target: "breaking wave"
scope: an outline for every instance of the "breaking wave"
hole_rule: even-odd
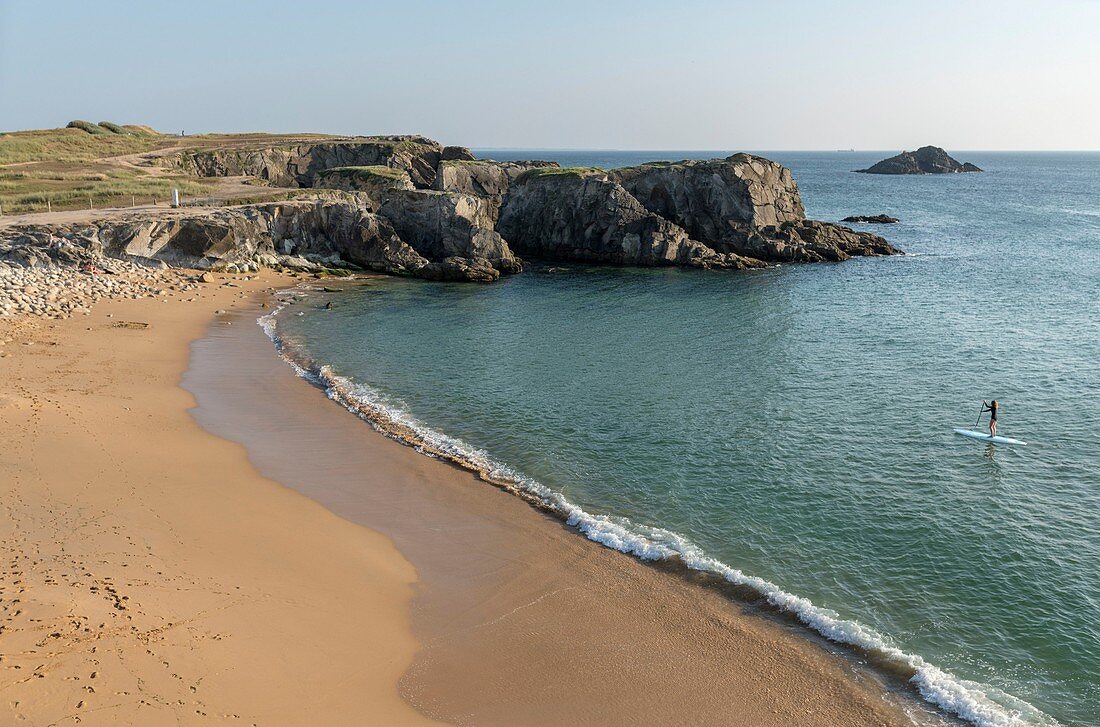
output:
[[[879,667],[906,679],[928,703],[981,727],[1021,727],[1035,725],[1058,725],[1057,721],[1034,706],[994,687],[959,678],[896,646],[883,634],[787,591],[772,582],[751,575],[711,557],[682,535],[659,527],[635,523],[623,517],[590,513],[568,500],[564,495],[492,459],[486,452],[426,426],[374,388],[336,374],[329,366],[312,360],[305,351],[277,335],[276,318],[289,303],[284,299],[270,313],[256,319],[283,358],[299,376],[322,388],[329,397],[385,435],[431,457],[447,461],[478,474],[482,480],[517,495],[539,509],[553,513],[592,541],[647,561],[674,561],[691,570],[703,572],[754,593],[780,612],[788,614],[826,638],[863,653]],[[301,295],[299,291],[285,291],[283,295]]]

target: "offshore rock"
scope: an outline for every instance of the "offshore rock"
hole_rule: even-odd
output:
[[[924,146],[913,152],[905,151],[893,157],[880,161],[869,168],[855,171],[862,173],[899,175],[904,174],[936,174],[974,172],[982,172],[980,168],[970,163],[961,163],[953,158],[942,148],[931,146]]]
[[[520,254],[551,260],[565,260],[626,265],[654,266],[671,265],[714,268],[734,268],[757,267],[763,264],[737,255],[722,254],[691,238],[682,227],[648,210],[623,187],[602,170],[545,168],[528,170],[516,179],[505,198],[497,228]]]
[[[876,215],[861,215],[849,216],[842,219],[841,222],[850,223],[877,224],[889,224],[898,223],[900,219],[883,214]]]

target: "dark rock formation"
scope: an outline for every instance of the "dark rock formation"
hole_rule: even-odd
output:
[[[417,190],[412,191],[392,190],[385,194],[379,213],[390,221],[400,237],[421,254],[433,260],[445,260],[456,257],[463,258],[479,263],[484,262],[501,273],[508,274],[522,271],[522,261],[516,258],[508,244],[494,228],[495,216],[488,200],[480,197],[452,192]]]
[[[486,260],[482,259],[472,259],[454,256],[447,258],[439,262],[431,263],[418,270],[418,276],[427,279],[445,281],[492,282],[500,278],[501,273]]]
[[[892,254],[897,252],[881,237],[825,223],[808,223],[796,184],[787,168],[769,160],[746,154],[736,154],[720,160],[655,163],[611,171],[611,177],[621,182],[648,210],[680,225],[695,239],[716,251],[759,260],[810,262],[845,259],[864,250],[882,250],[873,254]]]
[[[723,239],[732,227],[760,227],[803,219],[805,215],[798,189],[788,169],[772,161],[747,154],[737,154],[724,159],[702,161],[660,162],[610,171],[611,178],[620,183],[649,210],[679,224],[700,240],[711,242]]]
[[[893,255],[899,252],[880,236],[864,232],[858,232],[836,224],[811,220],[801,220],[757,229],[736,245],[736,249],[742,254],[768,261],[811,262],[839,262],[854,256],[880,256]]]
[[[339,167],[383,166],[406,171],[414,185],[420,188],[430,188],[435,177],[436,170],[446,151],[451,159],[472,158],[469,150],[459,147],[444,147],[437,142],[420,136],[387,136],[383,137],[355,137],[347,139],[249,147],[238,146],[216,149],[187,151],[165,157],[163,161],[196,176],[251,176],[266,180],[277,186],[300,187],[314,187],[319,175],[327,170]]]
[[[763,265],[736,255],[721,254],[692,239],[683,228],[645,209],[623,186],[611,180],[603,170],[546,168],[530,170],[516,179],[506,197],[497,227],[517,252],[546,259],[647,266],[675,265],[717,268],[742,268]]]
[[[900,219],[883,214],[876,215],[861,215],[849,216],[842,219],[841,222],[850,223],[877,224],[887,224],[898,223]]]
[[[944,149],[932,146],[926,146],[918,149],[914,152],[905,151],[895,156],[879,162],[869,168],[855,171],[862,173],[875,174],[934,174],[972,172],[981,172],[980,168],[970,163],[961,163],[949,156]]]

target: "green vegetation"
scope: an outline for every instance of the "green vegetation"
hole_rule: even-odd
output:
[[[112,122],[106,121],[100,121],[97,126],[116,134],[126,134],[128,132],[120,126]]]
[[[583,178],[591,176],[596,176],[605,177],[608,172],[604,169],[593,167],[540,167],[527,170],[518,176],[516,180],[517,183],[525,183],[537,179],[556,176],[574,176]]]
[[[87,133],[95,135],[109,133],[107,130],[97,125],[87,121],[81,120],[73,120],[68,123],[66,127],[67,128],[79,129]]]

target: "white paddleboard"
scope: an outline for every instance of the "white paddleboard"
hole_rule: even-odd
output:
[[[1027,442],[1011,438],[1000,436],[991,436],[985,433],[959,428],[954,428],[954,432],[962,436],[997,444],[1016,445],[1026,446]]]

